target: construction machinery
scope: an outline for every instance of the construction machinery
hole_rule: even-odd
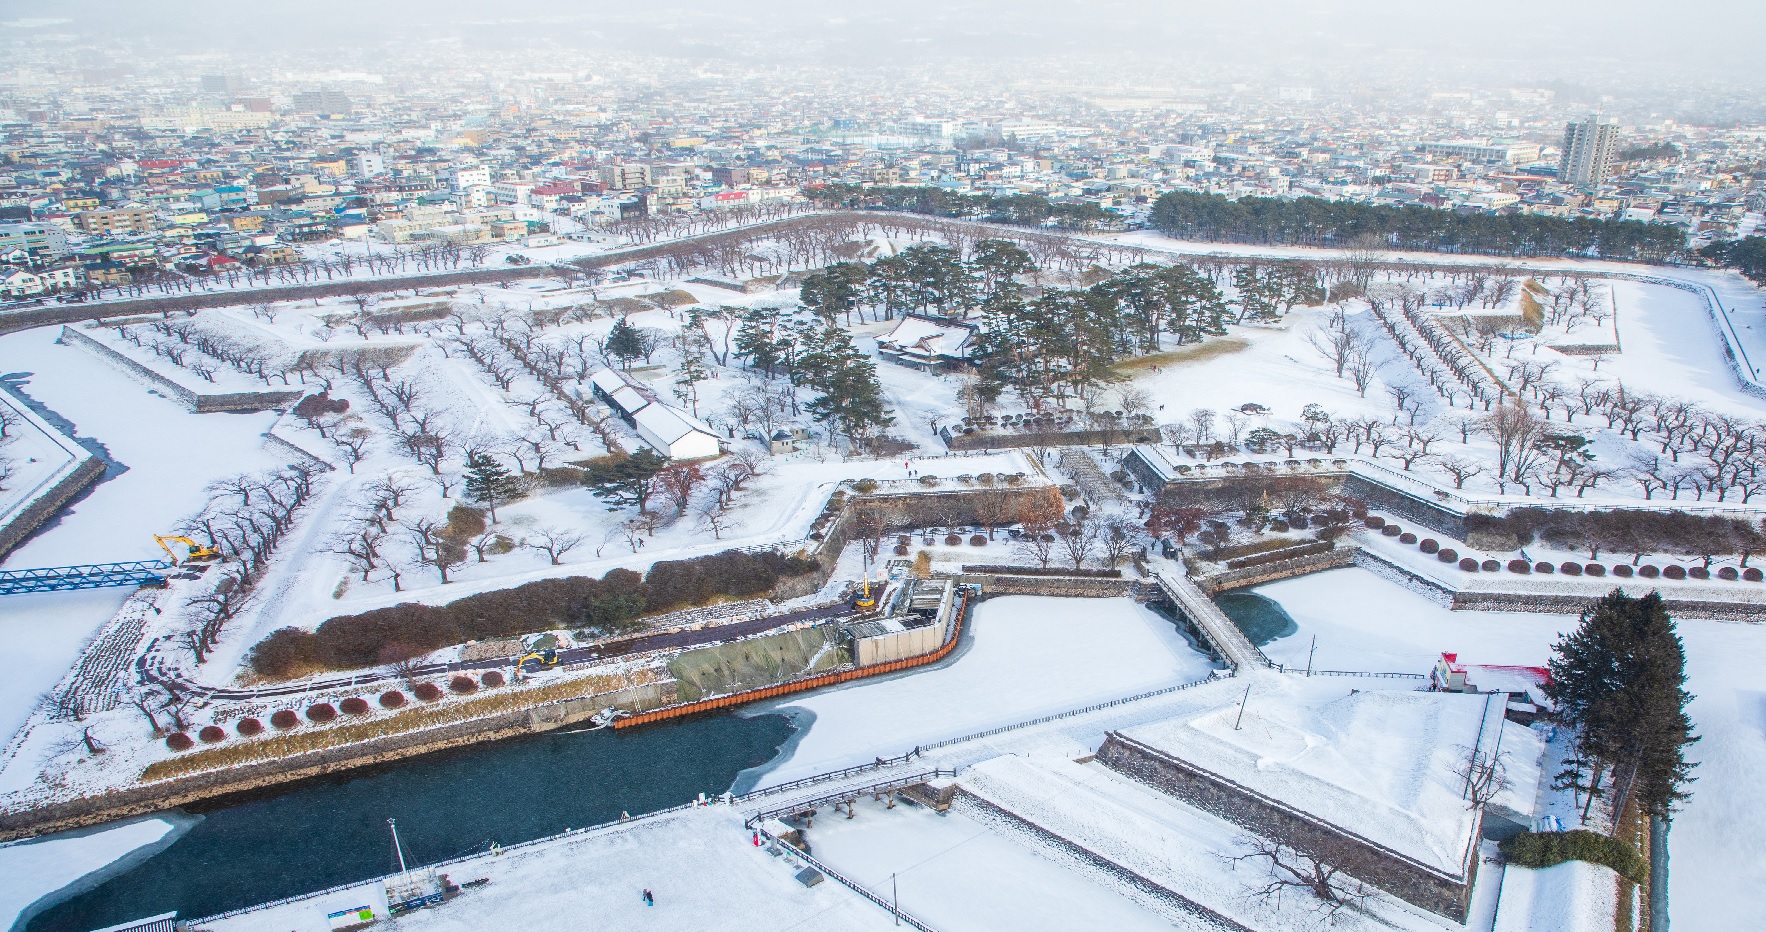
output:
[[[877,602],[876,598],[871,592],[869,586],[868,569],[862,584],[861,592],[854,597],[854,609],[863,612],[873,611],[876,607]]]
[[[214,548],[202,546],[189,537],[172,535],[153,535],[155,540],[167,553],[174,567],[182,563],[215,561],[220,559],[220,553]],[[186,549],[186,555],[181,559],[168,542],[182,544]]]
[[[555,666],[558,662],[557,651],[551,647],[539,650],[531,651],[520,657],[515,663],[515,667],[518,672],[536,672],[544,667]],[[535,663],[534,670],[528,670],[527,665],[530,661]]]

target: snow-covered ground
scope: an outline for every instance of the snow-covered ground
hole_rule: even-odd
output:
[[[442,869],[454,883],[488,879],[441,906],[410,913],[397,920],[396,928],[424,932],[474,932],[517,925],[532,932],[561,932],[589,928],[631,930],[745,930],[824,929],[879,930],[893,928],[890,913],[832,880],[807,888],[792,877],[803,862],[753,846],[738,811],[713,805],[554,840]],[[203,925],[214,932],[328,932],[328,913],[369,906],[381,920],[387,915],[384,886],[367,884]],[[646,905],[640,896],[646,888],[654,894],[655,906]]]
[[[1614,905],[1616,898],[1616,876],[1610,869],[1580,861],[1569,861],[1552,867],[1538,870],[1510,867],[1505,870],[1501,899],[1495,925],[1495,932],[1606,932],[1614,928]],[[1696,929],[1741,928],[1734,926],[1691,924]]]
[[[97,487],[4,561],[7,569],[160,558],[164,555],[150,535],[168,533],[180,519],[198,510],[207,498],[205,486],[222,475],[270,468],[285,462],[281,454],[263,447],[262,433],[275,418],[271,413],[197,415],[148,389],[84,350],[55,344],[56,328],[45,328],[0,336],[0,370],[31,373],[23,391],[76,426],[80,436],[98,439],[127,470]],[[10,735],[25,720],[41,695],[63,677],[85,642],[120,606],[131,590],[113,589],[9,596],[0,601],[0,635],[13,666],[0,688],[0,730]]]
[[[826,812],[807,833],[815,858],[886,898],[896,895],[903,910],[938,929],[953,932],[984,932],[999,929],[1058,932],[1083,928],[1107,928],[1129,932],[1172,928],[1205,930],[1209,925],[1139,903],[1068,864],[1041,855],[998,826],[966,816],[958,810],[940,814],[919,806],[900,804],[892,810],[866,797],[855,808],[855,819]]]
[[[782,711],[804,710],[814,719],[792,748],[789,758],[772,764],[757,785],[762,787],[910,750],[916,746],[1206,677],[1212,664],[1183,640],[1171,622],[1126,598],[1106,600],[1008,596],[986,600],[974,610],[967,648],[938,668],[816,693],[781,705]]]
[[[125,870],[176,840],[197,819],[178,813],[112,823],[96,828],[65,833],[46,839],[0,845],[0,875],[6,879],[0,886],[0,921],[10,927],[27,913],[31,915]]]
[[[1327,677],[1303,679],[1277,675],[1252,678],[1243,702],[1229,702],[1189,716],[1127,730],[1125,736],[1212,772],[1444,871],[1457,874],[1464,866],[1476,821],[1462,795],[1459,771],[1472,748],[1492,752],[1503,710],[1489,696],[1359,689],[1362,683]]]
[[[1757,671],[1766,665],[1766,630],[1755,624],[1681,618],[1676,624],[1687,651],[1691,717],[1701,739],[1686,751],[1696,765],[1690,798],[1673,822],[1670,837],[1670,916],[1685,929],[1735,929],[1751,927],[1757,921],[1753,904],[1735,892],[1766,886],[1766,862],[1746,855],[1738,840],[1766,837],[1766,796],[1757,775],[1766,770],[1766,695],[1757,686]],[[1367,571],[1350,567],[1269,584],[1254,591],[1278,602],[1299,626],[1297,632],[1262,647],[1272,660],[1303,668],[1312,635],[1318,634],[1318,668],[1426,672],[1442,651],[1458,652],[1462,660],[1475,663],[1542,664],[1548,660],[1556,637],[1573,629],[1577,620],[1572,616],[1484,612],[1454,612]]]

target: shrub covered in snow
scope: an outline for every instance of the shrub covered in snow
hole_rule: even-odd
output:
[[[213,724],[202,727],[197,734],[202,743],[213,744],[219,743],[226,739],[226,731],[222,728]]]
[[[263,733],[264,728],[263,722],[254,717],[248,717],[240,720],[236,725],[236,730],[241,736],[250,737]]]
[[[1688,574],[1686,569],[1677,565],[1671,565],[1664,568],[1661,574],[1663,578],[1671,580],[1684,580]]]
[[[1508,562],[1507,567],[1509,572],[1520,574],[1529,574],[1532,570],[1531,564],[1528,561],[1520,559],[1513,559]]]
[[[484,673],[480,679],[481,685],[487,688],[492,688],[504,685],[506,681],[504,675],[498,671],[492,670]]]
[[[340,710],[347,715],[363,715],[368,713],[370,709],[369,704],[366,700],[359,697],[350,697],[343,700],[339,705]]]
[[[1661,570],[1657,567],[1651,564],[1644,564],[1637,569],[1638,576],[1645,578],[1658,578],[1661,574]]]
[[[1545,561],[1540,561],[1534,565],[1534,571],[1540,574],[1551,574],[1555,572],[1555,566],[1549,562]]]
[[[388,709],[396,709],[404,706],[407,702],[405,695],[400,691],[395,689],[384,692],[380,695],[378,701],[381,706]]]
[[[1458,568],[1463,571],[1468,572],[1478,572],[1480,568],[1480,563],[1476,559],[1469,557],[1461,559],[1458,563]]]
[[[1399,535],[1399,542],[1403,544],[1415,544],[1419,542],[1416,534],[1409,532],[1405,532]]]
[[[1437,552],[1440,548],[1439,542],[1432,538],[1425,538],[1419,542],[1418,546],[1420,551],[1425,554],[1432,554]]]
[[[1606,575],[1606,569],[1604,565],[1597,563],[1588,563],[1583,568],[1586,575],[1594,577],[1602,577]]]
[[[1630,565],[1624,564],[1620,564],[1613,567],[1612,572],[1616,577],[1628,578],[1634,575],[1634,571]]]
[[[337,709],[329,703],[321,702],[309,706],[306,712],[306,716],[310,721],[322,724],[335,720],[338,714]]]
[[[434,683],[419,683],[413,690],[419,700],[427,702],[433,702],[442,698],[443,690]]]
[[[478,684],[471,677],[464,675],[457,675],[449,681],[449,689],[458,694],[469,694],[478,690]]]
[[[271,717],[271,725],[276,728],[282,730],[292,729],[299,724],[299,716],[295,711],[286,709],[275,712]]]
[[[1451,548],[1443,548],[1437,553],[1437,557],[1440,562],[1452,564],[1456,562],[1459,558],[1457,551]]]
[[[1563,575],[1572,576],[1578,576],[1582,575],[1583,569],[1581,565],[1572,561],[1565,561],[1560,565],[1559,570]]]
[[[190,750],[194,745],[194,741],[189,735],[183,732],[177,732],[167,736],[165,743],[167,747],[174,751],[180,752]]]

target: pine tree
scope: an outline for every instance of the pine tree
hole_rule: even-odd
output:
[[[607,338],[605,346],[607,353],[622,360],[625,368],[629,368],[632,361],[646,354],[643,335],[630,325],[625,318],[620,318],[614,325]]]
[[[609,503],[609,511],[628,505],[637,505],[640,514],[647,514],[647,502],[655,490],[657,474],[668,464],[667,458],[646,447],[628,456],[611,457],[589,463],[584,482],[596,496]]]
[[[486,504],[489,509],[491,520],[496,521],[496,507],[498,502],[512,500],[519,492],[519,483],[502,464],[489,455],[478,452],[468,454],[465,487],[467,495]]]

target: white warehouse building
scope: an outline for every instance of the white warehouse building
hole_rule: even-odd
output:
[[[613,369],[602,369],[591,375],[589,381],[597,399],[607,404],[634,429],[646,445],[671,459],[688,460],[712,458],[721,454],[722,447],[712,428],[689,412],[662,402],[645,388],[635,384]]]

